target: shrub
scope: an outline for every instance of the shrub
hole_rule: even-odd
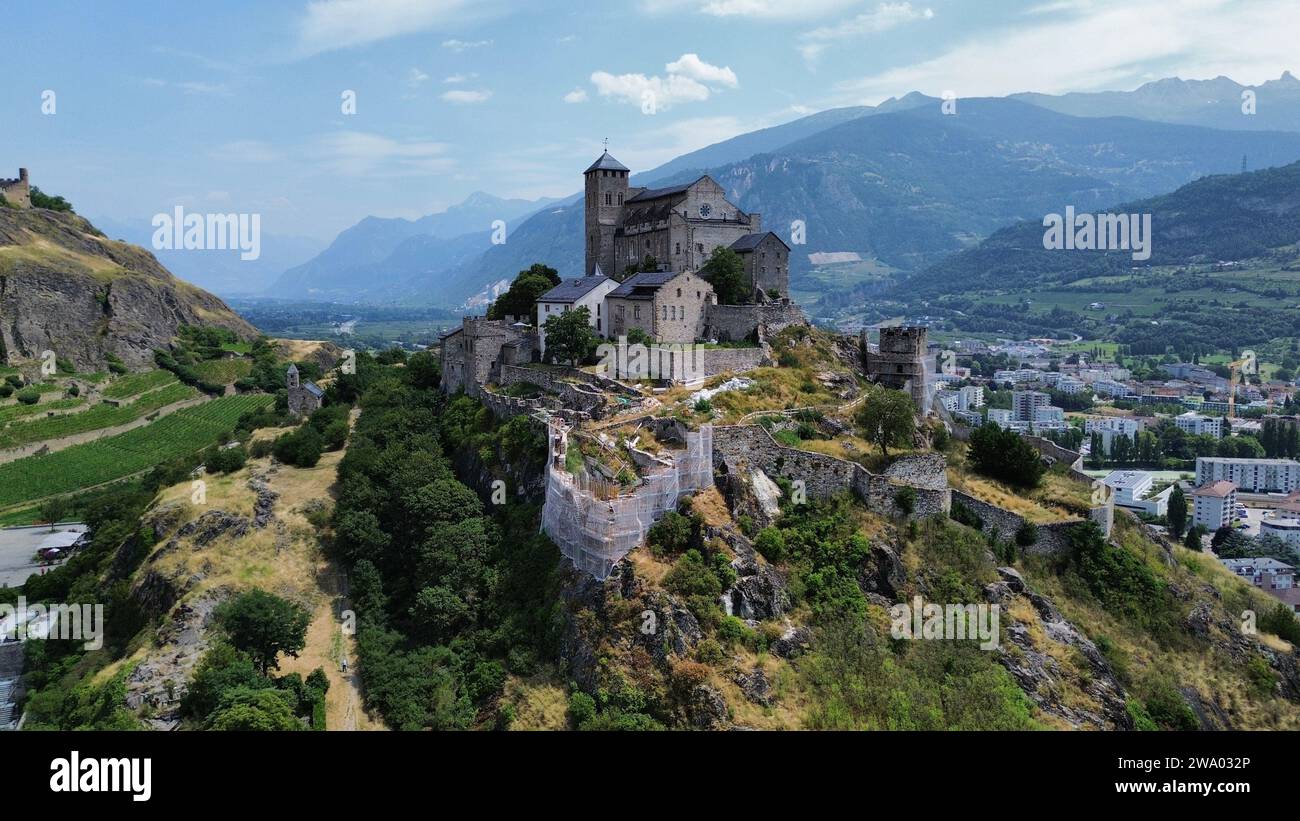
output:
[[[674,511],[669,511],[649,529],[647,539],[652,552],[656,556],[681,554],[691,542],[698,523],[691,518]]]
[[[215,448],[205,455],[204,463],[208,471],[212,473],[231,473],[244,467],[247,459],[247,454],[242,446],[230,448]]]
[[[569,720],[574,728],[579,728],[596,716],[596,705],[594,699],[586,693],[578,691],[571,694],[569,698],[568,711]]]
[[[1038,541],[1039,535],[1038,527],[1033,523],[1025,520],[1017,530],[1015,534],[1015,541],[1018,546],[1023,547],[1028,547],[1034,544]]]
[[[984,522],[981,517],[965,505],[958,501],[953,501],[951,505],[950,514],[950,518],[959,523],[978,530],[983,530],[984,526]]]
[[[319,461],[323,450],[324,440],[320,433],[310,425],[305,425],[298,430],[283,435],[276,440],[272,451],[277,459],[284,463],[301,467],[314,467]]]
[[[760,531],[755,541],[755,548],[770,562],[779,562],[783,560],[786,554],[786,545],[783,533],[775,527],[769,527]]]
[[[9,398],[14,392],[14,387],[8,383],[0,384],[0,398]]]
[[[1163,729],[1176,730],[1197,730],[1200,726],[1195,714],[1186,700],[1171,683],[1162,680],[1156,683],[1151,694],[1145,701],[1146,711],[1152,721]]]
[[[29,387],[18,391],[16,395],[17,401],[23,404],[30,405],[36,405],[40,400],[41,394],[35,387]]]
[[[916,494],[915,489],[909,486],[901,488],[895,493],[894,498],[895,503],[901,514],[905,517],[911,516],[915,510]]]
[[[1258,624],[1259,628],[1286,640],[1294,645],[1300,646],[1300,621],[1286,605],[1279,603],[1261,617]]]

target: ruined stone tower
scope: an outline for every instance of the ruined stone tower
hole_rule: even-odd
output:
[[[917,408],[926,408],[926,377],[925,360],[927,353],[927,331],[925,327],[888,327],[880,329],[880,341],[878,346],[869,345],[866,329],[862,331],[862,345],[864,352],[868,377],[887,387],[909,391]]]
[[[20,167],[18,179],[8,179],[0,178],[0,197],[13,206],[20,208],[31,208],[28,169]]]

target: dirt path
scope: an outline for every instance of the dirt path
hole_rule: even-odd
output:
[[[168,405],[128,423],[67,436],[62,438],[33,443],[0,452],[0,465],[33,455],[47,447],[49,452],[55,452],[77,445],[117,435],[148,424],[180,410],[210,401],[211,397],[204,395]]]
[[[284,659],[280,664],[282,672],[299,672],[304,678],[318,667],[324,670],[331,685],[326,697],[326,725],[329,730],[367,731],[385,729],[382,723],[370,717],[364,708],[359,677],[356,671],[355,642],[353,637],[344,635],[342,622],[336,617],[337,605],[343,601],[341,597],[333,597],[316,609],[308,630],[304,650],[297,659]],[[350,668],[346,674],[341,671],[341,663],[345,657]]]

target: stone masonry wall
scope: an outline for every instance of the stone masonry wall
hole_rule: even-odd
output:
[[[774,303],[761,305],[710,305],[705,321],[705,336],[723,341],[737,341],[749,338],[761,324],[767,336],[771,336],[788,327],[795,325],[806,324],[807,320],[799,306],[793,303]]]
[[[845,492],[853,492],[876,514],[890,516],[902,514],[896,503],[897,494],[903,486],[912,487],[916,497],[912,515],[921,518],[949,510],[949,495],[942,457],[934,454],[900,459],[883,475],[873,474],[858,464],[827,455],[781,446],[759,425],[715,426],[713,443],[715,464],[747,462],[762,469],[770,478],[783,477],[792,481],[802,481],[805,492],[810,499],[826,499]]]

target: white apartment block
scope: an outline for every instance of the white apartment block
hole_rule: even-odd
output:
[[[1050,406],[1050,395],[1039,391],[1014,391],[1012,398],[1012,405],[1013,419],[1021,421],[1033,421],[1034,413],[1037,408]]]
[[[1080,392],[1084,389],[1085,385],[1081,380],[1071,377],[1063,377],[1057,383],[1056,388],[1066,394],[1076,394]]]
[[[1287,459],[1267,459],[1220,457],[1198,457],[1196,465],[1196,485],[1202,486],[1219,481],[1231,482],[1242,491],[1258,493],[1267,492],[1289,493],[1300,488],[1300,462]]]
[[[1295,568],[1276,559],[1270,558],[1241,558],[1239,559],[1220,559],[1221,563],[1228,569],[1253,586],[1266,589],[1289,589],[1294,587]]]
[[[1122,382],[1109,379],[1101,379],[1092,383],[1092,387],[1095,393],[1102,396],[1106,396],[1114,398],[1122,398],[1129,395],[1129,389],[1127,385]]]
[[[1153,475],[1144,471],[1114,471],[1101,481],[1115,491],[1115,504],[1159,517],[1167,514],[1169,501],[1172,494],[1172,485],[1154,496],[1149,496],[1153,483]]]
[[[960,397],[958,410],[972,410],[983,406],[985,402],[984,395],[984,388],[981,386],[968,386],[960,388],[958,392]]]
[[[1175,417],[1175,423],[1179,429],[1194,435],[1206,434],[1217,438],[1222,437],[1222,429],[1223,419],[1219,417],[1207,417],[1190,411]]]
[[[1191,494],[1193,501],[1193,525],[1201,526],[1211,533],[1232,523],[1236,500],[1236,487],[1231,481],[1220,480],[1195,488]]]

